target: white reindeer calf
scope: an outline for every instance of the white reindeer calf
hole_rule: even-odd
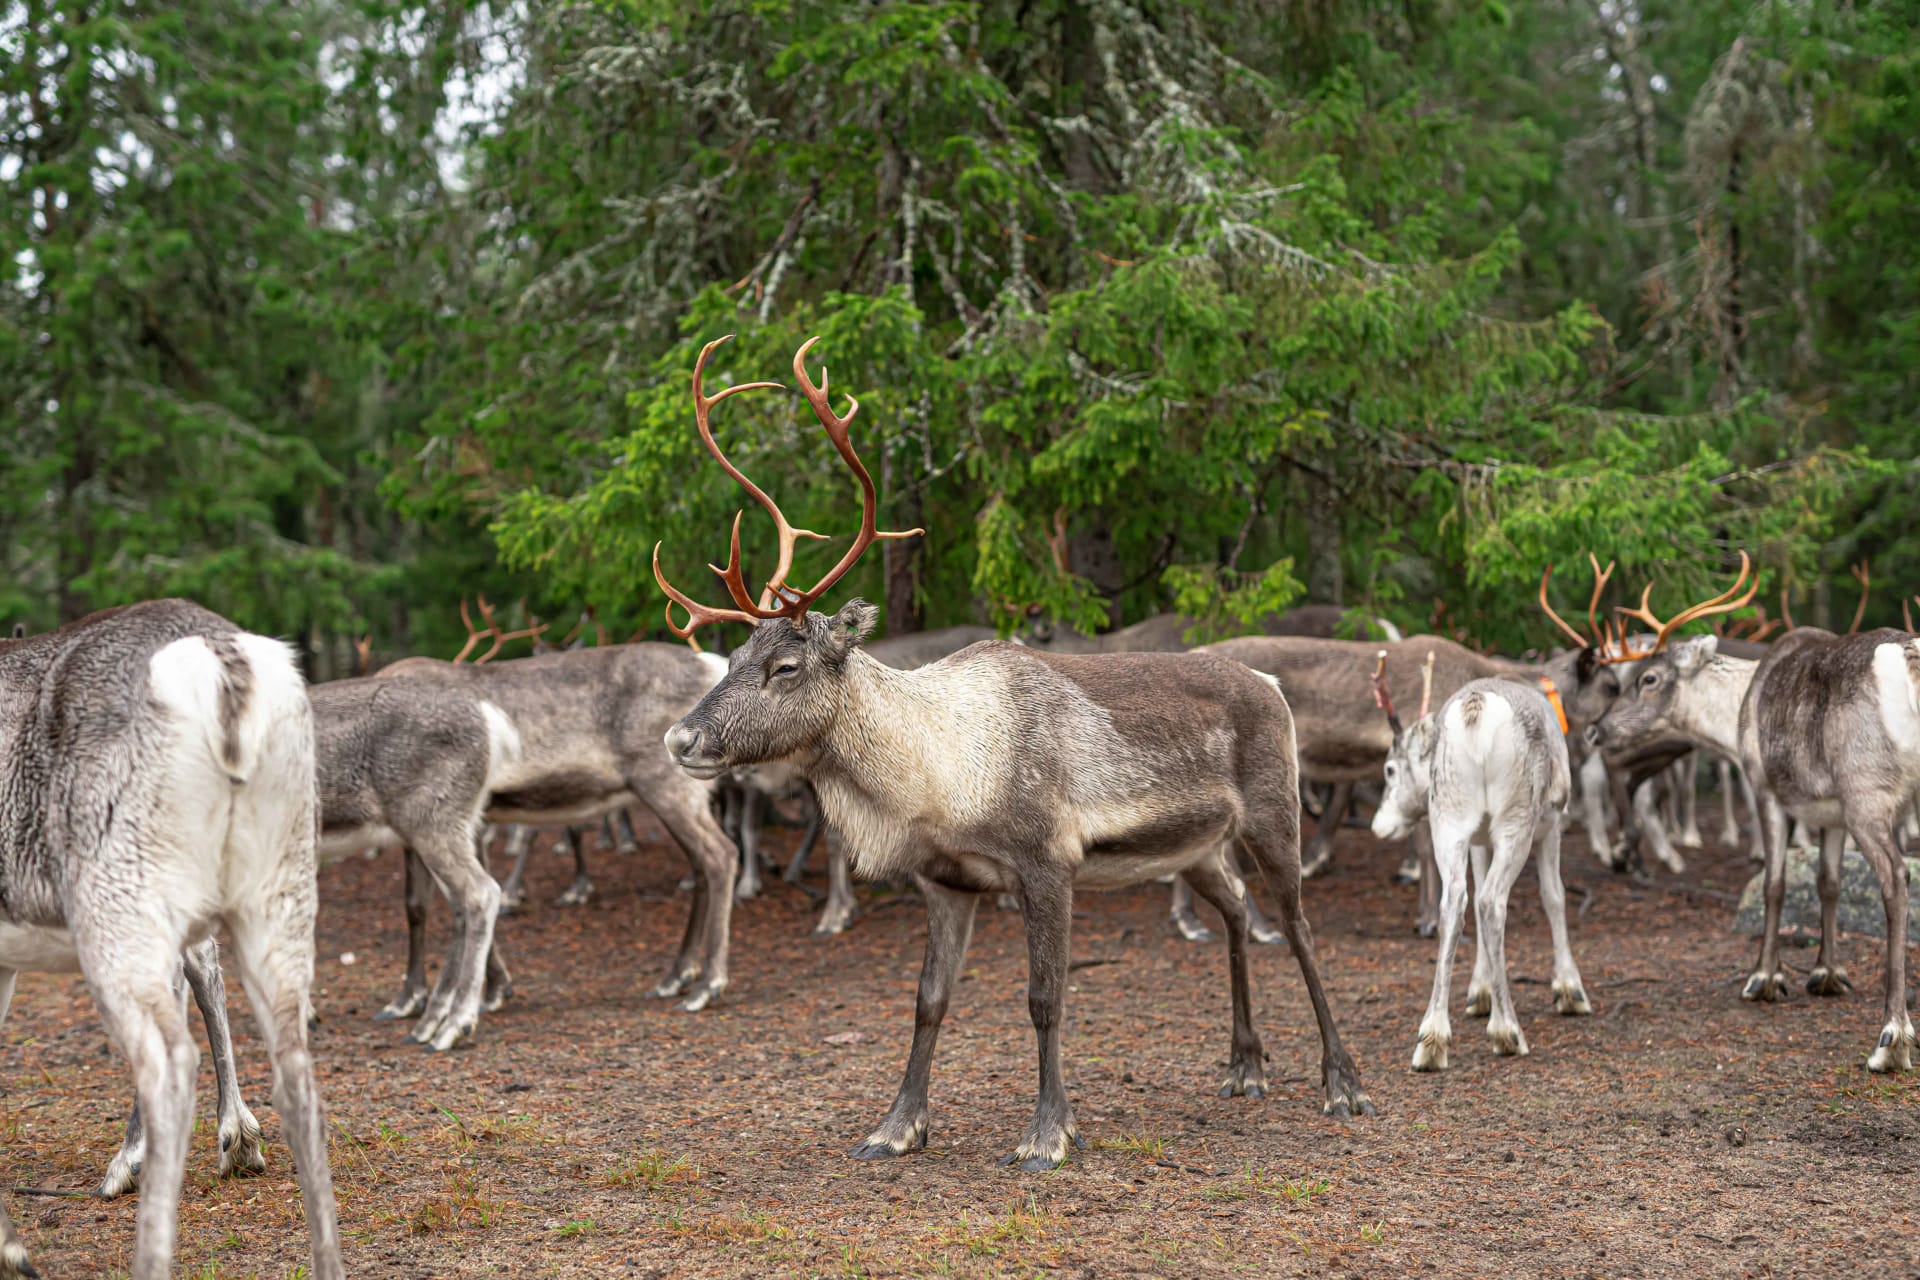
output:
[[[1439,949],[1434,985],[1411,1064],[1416,1071],[1446,1070],[1451,1037],[1448,1007],[1454,954],[1465,908],[1469,855],[1478,889],[1476,959],[1468,994],[1469,1013],[1490,1015],[1488,1034],[1497,1052],[1510,1056],[1530,1051],[1514,1011],[1504,952],[1507,900],[1531,849],[1538,849],[1538,878],[1554,949],[1553,999],[1561,1014],[1587,1015],[1592,1011],[1569,947],[1560,866],[1560,825],[1571,792],[1568,751],[1554,711],[1543,694],[1517,681],[1481,678],[1461,687],[1433,717],[1427,714],[1430,697],[1423,697],[1420,718],[1403,730],[1386,694],[1383,651],[1375,678],[1376,699],[1394,728],[1394,743],[1385,768],[1386,790],[1372,827],[1383,840],[1404,838],[1423,816],[1430,822],[1441,887]]]

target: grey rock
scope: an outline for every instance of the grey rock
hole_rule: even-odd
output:
[[[1862,855],[1850,849],[1843,858],[1838,920],[1841,931],[1881,937],[1886,935],[1885,909],[1876,876]],[[1791,850],[1788,857],[1785,899],[1782,914],[1783,923],[1817,933],[1821,924],[1816,879],[1819,853],[1811,850]],[[1735,915],[1734,931],[1758,937],[1764,922],[1763,874],[1756,874],[1746,886]],[[1906,863],[1910,882],[1908,932],[1910,941],[1920,942],[1920,858],[1907,858]]]

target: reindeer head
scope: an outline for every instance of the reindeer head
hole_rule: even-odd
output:
[[[740,555],[740,515],[735,516],[727,568],[711,567],[728,589],[734,608],[715,608],[695,602],[668,583],[659,569],[657,544],[653,566],[657,581],[670,600],[666,622],[674,634],[686,640],[700,626],[717,621],[743,621],[755,627],[752,637],[730,656],[728,673],[664,737],[672,759],[696,777],[710,778],[738,767],[804,753],[825,734],[840,711],[849,659],[874,626],[878,611],[861,600],[851,601],[831,617],[809,611],[809,606],[835,584],[875,541],[921,535],[923,530],[883,531],[876,528],[877,496],[871,476],[851,446],[848,428],[859,406],[851,396],[844,416],[832,413],[825,369],[816,387],[804,366],[813,338],[796,352],[792,366],[800,389],[858,483],[862,494],[862,521],[851,548],[813,587],[803,592],[787,584],[796,540],[826,536],[791,526],[775,503],[723,455],[708,424],[711,407],[734,393],[757,388],[783,388],[777,383],[739,384],[708,398],[701,389],[704,366],[724,337],[705,346],[693,372],[694,417],[703,442],[719,464],[773,518],[778,536],[777,566],[756,601],[748,592]],[[673,620],[674,604],[688,614],[684,628]]]
[[[1758,590],[1757,574],[1747,587],[1751,564],[1746,553],[1742,552],[1740,570],[1732,587],[1717,596],[1694,605],[1664,622],[1650,611],[1651,584],[1644,590],[1640,607],[1620,610],[1624,615],[1642,620],[1655,628],[1655,634],[1605,715],[1592,725],[1587,737],[1592,745],[1631,746],[1674,730],[1673,713],[1676,696],[1683,684],[1704,669],[1717,654],[1719,637],[1709,634],[1669,644],[1670,637],[1685,623],[1747,607]]]
[[[1383,839],[1404,838],[1427,813],[1431,786],[1432,747],[1436,736],[1436,723],[1430,712],[1434,655],[1429,653],[1424,673],[1422,699],[1419,714],[1412,726],[1403,728],[1393,707],[1385,682],[1386,649],[1379,652],[1373,683],[1376,705],[1386,713],[1394,738],[1384,769],[1386,787],[1371,826],[1376,836]]]

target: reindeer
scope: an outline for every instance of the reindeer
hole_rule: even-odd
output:
[[[1559,859],[1561,822],[1571,790],[1571,771],[1560,715],[1540,690],[1509,679],[1476,679],[1449,696],[1437,716],[1430,716],[1433,658],[1429,656],[1418,718],[1403,730],[1383,676],[1389,654],[1381,649],[1373,677],[1375,696],[1393,734],[1393,746],[1385,766],[1386,790],[1372,824],[1382,839],[1403,838],[1423,816],[1431,825],[1441,890],[1439,952],[1432,991],[1412,1060],[1414,1071],[1445,1071],[1452,1037],[1448,1009],[1454,955],[1466,901],[1469,854],[1477,893],[1476,959],[1468,994],[1469,1014],[1490,1016],[1487,1034],[1500,1055],[1524,1055],[1530,1051],[1514,1010],[1503,948],[1508,898],[1530,852],[1536,852],[1540,892],[1554,945],[1554,1005],[1564,1015],[1587,1015],[1592,1011],[1570,950]]]
[[[82,971],[109,1034],[132,1068],[141,1120],[140,1197],[132,1274],[140,1280],[162,1280],[170,1270],[181,1180],[191,1130],[198,1057],[177,986],[183,952],[206,943],[222,924],[274,1066],[274,1098],[299,1176],[316,1278],[343,1276],[321,1103],[307,1043],[316,905],[313,736],[304,684],[287,646],[247,632],[187,600],[162,600],[102,611],[46,634],[0,642],[0,968],[0,1014],[20,969]],[[35,1274],[14,1226],[0,1208],[0,1277]]]
[[[669,724],[702,696],[725,669],[722,660],[678,646],[650,643],[599,646],[489,663],[502,637],[496,634],[494,647],[474,662],[407,659],[380,672],[465,694],[498,710],[519,748],[488,781],[486,820],[537,827],[583,822],[640,802],[648,805],[682,849],[697,877],[688,926],[669,973],[650,993],[658,998],[680,998],[683,1011],[701,1011],[729,985],[729,936],[736,851],[711,814],[711,786],[670,767],[654,745]],[[423,971],[425,876],[408,880],[409,975]]]
[[[1810,627],[1795,628],[1756,662],[1720,656],[1712,635],[1668,645],[1674,630],[1698,615],[1698,606],[1659,623],[1644,594],[1637,615],[1657,625],[1655,646],[1629,691],[1597,728],[1604,740],[1632,741],[1653,733],[1680,732],[1728,751],[1737,751],[1759,796],[1766,839],[1765,922],[1758,965],[1742,989],[1743,999],[1779,1000],[1787,983],[1779,963],[1779,919],[1784,896],[1788,817],[1822,829],[1819,879],[1823,938],[1807,990],[1816,995],[1838,995],[1851,987],[1838,957],[1837,898],[1843,843],[1850,833],[1879,879],[1886,913],[1885,1023],[1867,1065],[1874,1073],[1911,1070],[1915,1036],[1906,1005],[1907,876],[1895,837],[1895,826],[1920,794],[1920,638],[1888,628],[1844,637]],[[1743,552],[1740,582],[1750,566]]]
[[[722,339],[706,345],[694,369],[695,423],[710,454],[776,522],[779,556],[760,605],[748,590],[740,561],[737,516],[727,569],[718,571],[736,608],[702,606],[672,586],[654,562],[675,635],[724,619],[754,625],[750,639],[730,656],[728,674],[664,735],[670,757],[689,777],[706,778],[766,760],[791,760],[805,771],[863,875],[912,875],[928,905],[930,929],[909,1063],[895,1104],[855,1157],[892,1157],[927,1144],[927,1083],[935,1043],[963,959],[980,893],[1014,891],[1023,901],[1030,955],[1029,1005],[1039,1047],[1040,1087],[1034,1118],[1008,1162],[1031,1172],[1056,1167],[1078,1139],[1062,1074],[1060,1042],[1074,887],[1120,887],[1170,872],[1185,874],[1228,922],[1234,1017],[1227,1095],[1264,1093],[1263,1050],[1252,1023],[1244,902],[1225,873],[1221,849],[1231,843],[1247,847],[1273,883],[1322,1037],[1324,1109],[1336,1117],[1372,1111],[1327,1005],[1299,890],[1299,806],[1290,715],[1275,682],[1211,654],[1054,655],[999,642],[976,645],[938,664],[896,672],[862,650],[877,610],[856,599],[829,616],[809,610],[876,541],[919,534],[878,530],[875,486],[848,439],[857,400],[835,415],[824,376],[816,387],[805,367],[811,339],[792,363],[798,386],[862,491],[860,530],[837,564],[805,592],[786,582],[799,529],[721,453],[705,410],[732,393],[779,384],[737,384],[708,399],[701,391],[703,368]]]

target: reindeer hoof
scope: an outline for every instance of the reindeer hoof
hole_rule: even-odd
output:
[[[1890,1023],[1882,1029],[1876,1048],[1867,1062],[1868,1071],[1876,1073],[1903,1073],[1912,1069],[1915,1044],[1915,1035],[1911,1022],[1902,1024]]]
[[[1489,1025],[1488,1039],[1499,1056],[1527,1056],[1530,1050],[1523,1033],[1517,1025],[1497,1026]]]
[[[1592,1014],[1592,1007],[1581,983],[1576,981],[1558,983],[1554,984],[1554,1001],[1557,1011],[1565,1016],[1583,1016]]]
[[[1438,1072],[1447,1070],[1449,1065],[1450,1033],[1436,1032],[1422,1032],[1417,1042],[1411,1065],[1414,1072]]]
[[[555,905],[564,906],[585,905],[594,894],[594,883],[589,879],[583,877],[575,880],[555,901]]]
[[[698,969],[684,974],[669,975],[647,993],[651,998],[668,999],[679,997],[698,977]]]
[[[726,988],[726,982],[714,982],[709,980],[695,985],[687,994],[687,998],[678,1005],[680,1010],[690,1013],[697,1013],[706,1009]]]
[[[1331,848],[1322,848],[1303,861],[1301,868],[1301,878],[1312,878],[1324,874],[1331,869]]]
[[[427,994],[424,988],[409,988],[403,990],[393,1001],[373,1016],[375,1021],[393,1021],[409,1019],[418,1016],[425,1007]]]
[[[1258,1099],[1264,1097],[1266,1093],[1263,1068],[1257,1060],[1236,1062],[1231,1065],[1228,1075],[1215,1096],[1222,1098],[1241,1096]]]
[[[13,1280],[16,1276],[28,1280],[38,1280],[40,1274],[31,1262],[25,1248],[18,1241],[9,1239],[0,1245],[0,1280]]]
[[[911,1151],[924,1149],[927,1144],[929,1128],[927,1116],[922,1114],[911,1120],[900,1122],[889,1116],[876,1131],[853,1148],[849,1153],[853,1158],[867,1160],[892,1158],[904,1155]]]
[[[1849,993],[1853,990],[1853,986],[1844,969],[1839,967],[1821,967],[1813,970],[1806,981],[1806,990],[1811,995],[1825,997],[1836,997]]]
[[[1493,995],[1490,987],[1481,987],[1468,990],[1466,1004],[1467,1015],[1478,1018],[1491,1016],[1493,1004]]]
[[[263,1151],[263,1136],[258,1120],[245,1111],[235,1132],[222,1132],[220,1136],[221,1150],[219,1174],[222,1178],[251,1176],[265,1173],[267,1166]]]
[[[1264,922],[1250,929],[1251,937],[1255,942],[1267,945],[1288,945],[1288,940],[1284,931]]]
[[[1188,942],[1203,943],[1213,940],[1214,934],[1193,913],[1174,913],[1171,918],[1177,933]]]
[[[1786,975],[1780,971],[1770,974],[1756,972],[1749,977],[1742,991],[1742,998],[1749,1001],[1776,1002],[1784,997],[1787,986]]]
[[[1428,920],[1418,920],[1415,926],[1416,935],[1424,939],[1431,939],[1437,936],[1438,926],[1436,921]]]

